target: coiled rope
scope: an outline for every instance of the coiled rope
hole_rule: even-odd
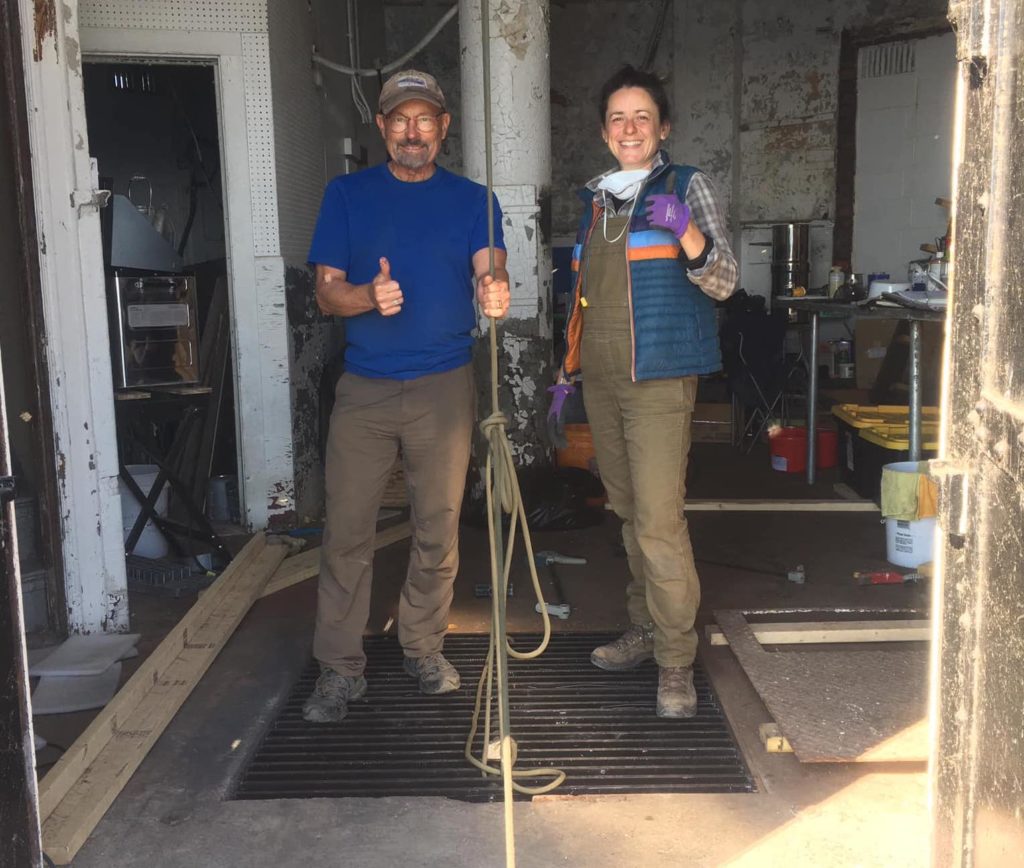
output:
[[[492,619],[488,654],[478,684],[472,721],[465,748],[465,758],[485,775],[501,775],[503,783],[504,822],[507,868],[515,866],[513,792],[538,795],[551,791],[565,780],[565,773],[556,768],[514,769],[515,755],[510,723],[508,685],[508,658],[526,660],[535,658],[544,652],[550,640],[551,625],[536,569],[531,538],[506,431],[508,420],[500,410],[497,338],[497,319],[490,317],[491,414],[479,424],[488,445],[484,482],[486,493],[491,570]],[[532,651],[518,651],[509,643],[506,628],[507,591],[517,528],[520,522],[533,586],[543,621],[543,639]],[[495,277],[495,238],[493,200],[489,10],[487,0],[481,0],[485,160],[486,174],[489,259],[490,276]],[[495,687],[497,692],[500,765],[496,767],[488,763]],[[483,737],[479,757],[473,753],[482,711],[484,712]],[[545,785],[530,787],[516,783],[516,779],[551,778]],[[507,549],[502,534],[502,518],[505,513],[511,515]]]

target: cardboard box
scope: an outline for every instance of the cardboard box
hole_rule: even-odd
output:
[[[694,407],[691,429],[693,442],[731,442],[733,424],[731,403],[711,403],[697,402]]]
[[[872,389],[881,369],[892,338],[900,322],[895,320],[859,319],[855,327],[855,376],[858,389]],[[945,334],[943,322],[921,322],[921,361],[923,402],[927,404],[936,404],[941,377],[942,353]],[[906,395],[906,380],[908,372],[905,366],[900,379],[893,387],[902,394]],[[878,403],[872,399],[869,403]]]
[[[855,376],[857,389],[871,389],[881,368],[890,342],[898,324],[896,320],[859,319],[855,326]]]

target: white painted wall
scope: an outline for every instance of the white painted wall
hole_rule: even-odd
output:
[[[305,263],[324,185],[324,153],[320,104],[310,60],[311,48],[316,41],[313,14],[306,4],[270,2],[268,12],[271,53],[270,58],[271,82],[274,103],[274,130],[281,253],[285,263],[301,265]]]
[[[854,270],[866,273],[887,271],[894,280],[906,280],[907,262],[928,257],[918,246],[945,234],[949,212],[934,204],[937,197],[950,198],[952,185],[952,140],[956,70],[955,39],[953,33],[906,42],[914,57],[914,71],[870,78],[862,68],[858,81],[857,150],[853,252]]]

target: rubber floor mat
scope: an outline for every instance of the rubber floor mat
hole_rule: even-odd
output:
[[[653,661],[627,673],[611,673],[596,668],[588,661],[591,649],[614,638],[611,634],[554,634],[546,652],[534,661],[509,660],[512,732],[518,744],[517,770],[551,765],[565,771],[568,779],[554,792],[563,795],[605,794],[753,792],[754,783],[701,667],[694,667],[699,704],[696,718],[668,721],[654,715],[658,670]],[[444,654],[460,670],[462,689],[444,696],[424,697],[402,669],[402,651],[395,637],[368,637],[365,641],[369,690],[365,699],[352,704],[347,718],[339,724],[307,724],[300,711],[320,672],[315,660],[308,666],[244,770],[233,797],[237,799],[403,796],[442,796],[474,803],[501,799],[500,777],[483,778],[463,757],[479,674],[487,651],[487,635],[449,635],[445,643]],[[516,636],[513,643],[526,650],[536,646],[537,636]]]

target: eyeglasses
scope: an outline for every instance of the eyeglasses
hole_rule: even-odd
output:
[[[414,118],[409,118],[401,114],[391,115],[387,117],[387,124],[392,131],[398,133],[406,131],[410,124],[414,124],[416,128],[419,132],[426,133],[432,132],[437,128],[438,120],[444,113],[444,112],[433,115],[421,115]]]

